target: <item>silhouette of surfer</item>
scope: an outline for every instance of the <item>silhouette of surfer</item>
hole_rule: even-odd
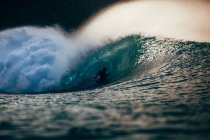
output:
[[[97,74],[94,79],[95,79],[96,83],[107,83],[108,82],[107,77],[109,74],[108,72],[107,74],[107,70],[105,66],[104,68],[100,70]]]

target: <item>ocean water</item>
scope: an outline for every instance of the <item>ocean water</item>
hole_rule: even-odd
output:
[[[205,140],[210,139],[210,44],[208,43],[183,41],[166,38],[137,35],[126,36],[115,41],[110,41],[99,47],[84,46],[75,42],[68,37],[54,29],[41,29],[26,27],[1,32],[0,37],[0,53],[1,57],[0,64],[0,139],[4,140],[47,139],[160,139],[188,139]],[[100,69],[106,66],[109,73],[107,84],[96,84],[93,78]]]

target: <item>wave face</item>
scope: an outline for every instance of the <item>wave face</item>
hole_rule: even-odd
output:
[[[19,93],[59,92],[92,89],[102,86],[95,82],[94,78],[100,69],[106,66],[109,74],[108,79],[108,85],[120,83],[133,79],[138,79],[143,75],[163,67],[163,71],[168,71],[168,69],[180,69],[182,72],[186,66],[191,68],[187,71],[191,70],[196,71],[195,73],[209,74],[209,57],[210,47],[209,43],[186,42],[169,39],[142,36],[138,35],[125,37],[114,42],[111,42],[101,47],[93,47],[87,46],[77,43],[69,37],[65,36],[61,31],[53,29],[48,29],[30,28],[20,28],[3,32],[0,35],[0,54],[2,58],[0,61],[0,92]]]
[[[123,39],[105,46],[99,49],[90,52],[84,61],[76,67],[65,74],[62,80],[62,84],[60,85],[64,86],[64,89],[72,89],[79,90],[87,88],[96,87],[98,85],[95,81],[94,77],[95,77],[99,70],[103,69],[103,67],[106,67],[109,74],[108,79],[106,79],[110,82],[113,82],[126,77],[127,76],[132,74],[138,66],[138,61],[141,56],[142,53],[143,55],[143,50],[137,38],[138,37],[129,37],[124,39]]]

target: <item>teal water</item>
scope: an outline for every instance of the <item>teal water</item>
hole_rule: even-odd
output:
[[[68,70],[62,75],[62,79],[56,88],[42,94],[37,94],[34,92],[31,94],[9,94],[3,91],[11,91],[1,87],[1,91],[5,93],[0,94],[0,138],[6,140],[23,139],[162,139],[210,139],[210,53],[210,44],[206,43],[179,41],[169,39],[152,37],[136,36],[129,36],[116,41],[95,50],[89,50],[82,60],[77,63],[73,69]],[[109,84],[97,86],[92,79],[96,71],[106,64],[111,74],[109,77]],[[5,69],[4,64],[10,64],[1,62],[0,70]],[[62,90],[66,92],[56,93]],[[46,62],[51,62],[47,58]],[[40,64],[45,63],[40,60]],[[29,65],[29,62],[23,65]],[[53,51],[57,51],[54,47]],[[9,88],[11,86],[3,86]]]

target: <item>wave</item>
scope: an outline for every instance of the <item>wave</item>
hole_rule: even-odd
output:
[[[51,28],[43,29],[45,28],[24,27],[22,28],[18,28],[11,30],[4,31],[0,33],[0,54],[2,58],[0,61],[0,92],[17,93],[36,93],[80,90],[98,86],[94,80],[94,77],[101,68],[106,66],[110,74],[109,78],[110,82],[116,81],[130,74],[137,66],[138,57],[139,57],[143,50],[139,44],[136,37],[129,37],[109,44],[101,47],[89,46],[75,42],[69,35],[65,35],[61,30]]]
[[[208,12],[208,5],[197,3],[199,8],[203,8],[201,13],[203,17],[198,20],[203,22],[199,25],[191,24],[192,14],[188,15],[193,8],[186,8],[190,11],[183,11],[182,2],[177,5],[166,15],[160,13],[168,13],[162,9],[159,14],[154,12],[161,9],[160,3],[152,2],[141,2],[137,1],[124,4],[115,5],[109,9],[104,11],[91,20],[79,30],[70,34],[63,31],[59,28],[49,28],[25,27],[12,29],[0,32],[0,92],[9,93],[34,93],[59,92],[81,90],[99,87],[99,85],[93,80],[96,75],[103,67],[107,68],[110,74],[108,77],[109,84],[125,81],[140,76],[158,69],[164,66],[175,66],[182,65],[183,60],[179,60],[177,65],[170,63],[179,59],[178,53],[187,50],[192,54],[196,51],[191,47],[196,46],[196,50],[206,50],[202,53],[209,53],[209,43],[202,43],[177,40],[166,38],[169,37],[187,40],[200,41],[209,41],[209,26],[206,25],[208,18],[205,18]],[[173,13],[179,13],[181,7],[182,16],[176,19]],[[200,56],[192,56],[190,65],[193,65],[193,60],[198,59]],[[166,7],[175,3],[167,2],[163,4]],[[169,26],[171,30],[165,30],[165,26]],[[173,29],[180,29],[184,32],[178,32]],[[148,20],[146,15],[151,15],[150,20]],[[184,26],[178,28],[181,22]],[[188,30],[182,30],[187,26],[191,28],[185,28]],[[163,37],[151,37],[153,36],[165,36]],[[161,22],[154,22],[160,19]],[[185,55],[186,60],[189,55]],[[148,11],[152,7],[152,11]],[[173,22],[175,18],[177,22]],[[123,15],[118,18],[118,15]],[[184,63],[188,65],[188,62]]]
[[[100,70],[106,67],[109,74],[108,79],[108,84],[112,85],[131,80],[136,79],[140,79],[144,75],[148,75],[155,72],[162,71],[162,72],[169,71],[176,69],[180,69],[177,71],[187,71],[195,69],[201,70],[202,73],[208,73],[208,69],[209,63],[202,63],[207,61],[208,58],[202,57],[202,55],[208,56],[210,53],[210,43],[202,43],[186,41],[179,41],[172,39],[152,37],[147,37],[139,35],[132,35],[118,40],[110,43],[102,47],[89,51],[87,55],[84,60],[73,68],[65,72],[61,79],[61,83],[60,83],[62,91],[78,91],[88,89],[96,88],[102,86],[96,82],[94,78],[98,72]],[[184,74],[180,74],[181,77]]]
[[[72,40],[70,36],[66,35],[61,31],[52,28],[44,29],[28,27],[25,27],[1,32],[0,37],[0,53],[1,57],[0,64],[0,92],[19,93],[59,92],[81,90],[99,87],[99,85],[93,80],[96,75],[103,67],[107,67],[107,71],[111,74],[108,77],[109,84],[113,84],[117,82],[132,79],[133,76],[138,75],[138,77],[151,71],[154,69],[156,70],[164,65],[171,65],[171,63],[179,58],[179,53],[187,50],[189,54],[194,54],[196,50],[206,50],[202,53],[208,53],[209,47],[209,43],[186,42],[163,38],[149,37],[138,35],[128,36],[100,47],[86,46],[85,44],[81,44]],[[191,62],[190,64],[185,63],[181,64],[183,60],[179,60],[179,65],[195,65]],[[192,56],[191,61],[198,59],[200,55],[198,56]],[[197,47],[196,49],[192,49],[193,45]],[[186,60],[190,56],[185,56]]]
[[[116,81],[131,73],[137,66],[138,59],[143,50],[141,48],[136,37],[129,37],[102,47],[92,47],[83,45],[72,40],[70,36],[66,35],[58,29],[48,28],[47,29],[30,27],[26,27],[22,28],[18,28],[11,30],[4,31],[0,33],[0,54],[2,58],[0,61],[0,92],[19,93],[31,93],[65,91],[75,89],[84,89],[96,86],[93,78],[102,67],[106,66],[111,74],[110,81]],[[89,83],[84,85],[84,83]]]

